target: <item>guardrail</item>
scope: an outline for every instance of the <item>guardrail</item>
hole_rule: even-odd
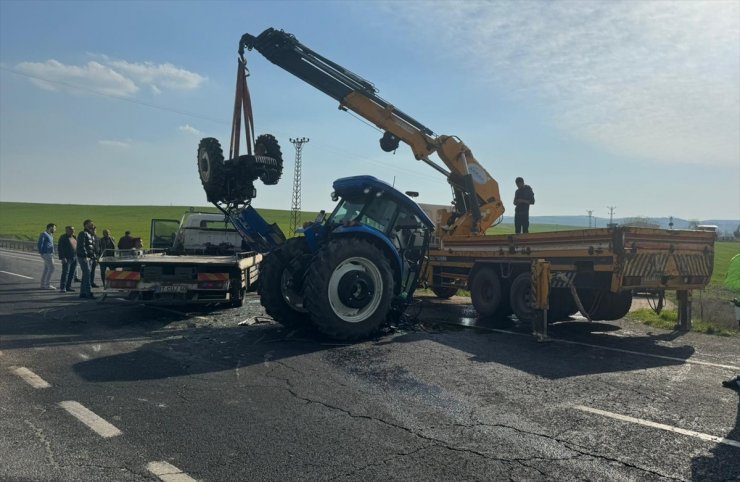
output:
[[[0,238],[0,248],[4,248],[9,249],[23,251],[30,251],[32,252],[37,250],[37,243],[33,241],[22,240],[5,238]]]

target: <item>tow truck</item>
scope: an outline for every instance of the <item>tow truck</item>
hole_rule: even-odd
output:
[[[485,232],[501,220],[504,207],[497,182],[457,136],[440,135],[380,97],[374,84],[310,49],[287,32],[270,28],[258,35],[244,34],[239,41],[239,55],[243,59],[245,50],[256,50],[273,63],[339,102],[339,109],[355,113],[384,131],[379,145],[384,152],[395,152],[402,141],[410,147],[414,158],[425,163],[446,177],[452,191],[451,208],[438,210],[433,216],[436,227],[432,241],[416,244],[409,262],[417,269],[423,263],[420,282],[441,298],[449,298],[461,288],[470,289],[472,304],[481,316],[500,319],[513,313],[521,320],[533,320],[556,321],[579,311],[590,320],[613,320],[623,317],[630,308],[633,290],[676,290],[679,303],[679,321],[685,329],[691,322],[691,290],[704,288],[709,282],[713,270],[714,234],[706,232],[625,227],[511,235],[489,235]],[[368,335],[399,312],[386,301],[387,277],[378,265],[396,260],[395,280],[404,273],[394,233],[403,231],[403,227],[388,223],[377,226],[364,216],[375,206],[365,198],[358,215],[340,223],[351,201],[341,203],[327,221],[319,220],[304,231],[305,238],[295,238],[266,256],[259,292],[267,313],[283,324],[311,322],[321,330],[337,338],[352,339]],[[393,282],[391,291],[408,303],[417,283],[403,285]],[[429,229],[428,217],[416,213],[416,228]],[[444,163],[443,167],[429,158],[434,154]],[[398,203],[415,213],[406,200]],[[368,186],[366,196],[378,192]],[[369,246],[374,246],[373,256],[366,254]],[[398,194],[386,189],[398,202]]]

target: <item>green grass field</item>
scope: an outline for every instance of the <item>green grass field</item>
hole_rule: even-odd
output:
[[[115,239],[119,239],[127,229],[136,237],[142,237],[146,248],[148,246],[150,229],[150,220],[155,218],[166,219],[179,219],[191,208],[184,206],[104,206],[40,204],[1,202],[0,207],[0,238],[13,238],[36,241],[40,232],[44,230],[47,223],[52,222],[58,225],[57,237],[66,225],[74,226],[77,232],[81,231],[83,220],[90,218],[96,223],[98,235],[102,236],[103,229],[109,229]],[[259,209],[260,214],[270,223],[277,222],[289,238],[290,212],[282,210],[271,210]],[[218,212],[216,207],[194,207],[194,211],[209,212]],[[316,217],[316,213],[302,213],[302,220],[311,220]]]

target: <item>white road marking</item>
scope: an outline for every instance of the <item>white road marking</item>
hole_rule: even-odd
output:
[[[698,360],[680,358],[635,351],[616,348],[599,345],[556,338],[549,338],[549,340],[556,342],[576,345],[630,354],[669,360],[683,363],[687,363],[714,367],[728,369],[735,371],[740,371],[740,367],[731,365],[720,364]],[[507,330],[495,329],[488,329],[491,331],[520,336],[532,337],[532,334],[515,332]]]
[[[156,476],[161,480],[165,482],[196,482],[195,480],[176,467],[164,461],[158,461],[156,462],[151,462],[146,466],[147,470]]]
[[[10,367],[11,370],[25,381],[34,388],[41,389],[45,388],[49,388],[51,385],[39,376],[29,369],[24,367]]]
[[[103,437],[108,438],[120,435],[123,433],[114,426],[88,409],[78,402],[74,401],[64,401],[59,403],[59,405],[84,424]]]
[[[0,273],[4,273],[10,275],[19,277],[27,279],[34,279],[31,277],[19,274],[6,271],[0,270]]]
[[[43,259],[38,254],[34,255],[30,254],[26,255],[19,253],[15,254],[11,254],[4,252],[0,252],[0,256],[7,258],[17,259],[38,262],[43,264]]]
[[[663,424],[614,413],[581,405],[573,406],[575,409],[600,415],[619,420],[668,431],[698,438],[707,441],[719,443],[735,447],[740,448],[740,442],[722,437],[716,436]]]

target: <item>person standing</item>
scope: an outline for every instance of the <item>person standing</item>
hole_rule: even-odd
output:
[[[66,225],[64,234],[60,236],[58,246],[58,255],[62,265],[62,272],[60,282],[60,291],[65,292],[71,292],[75,291],[71,286],[76,270],[77,264],[76,250],[77,248],[77,240],[74,234],[74,227]]]
[[[94,281],[97,268],[98,264],[98,260],[101,254],[100,240],[97,235],[96,228],[93,223],[93,228],[91,233],[94,239],[94,246],[95,256],[92,258],[90,271],[91,273],[91,277],[90,279],[91,287],[96,288],[100,287]]]
[[[132,249],[134,246],[134,239],[131,235],[131,231],[125,231],[125,235],[119,239],[117,246],[119,250]]]
[[[55,250],[54,247],[54,240],[53,235],[56,230],[56,226],[53,222],[46,225],[46,230],[40,233],[37,244],[38,251],[44,262],[44,268],[41,279],[40,288],[43,289],[57,289],[50,284],[50,280],[55,268],[53,260]]]
[[[95,226],[92,220],[86,219],[83,224],[84,231],[80,233],[77,243],[77,259],[82,271],[82,277],[80,289],[80,298],[94,299],[96,297],[92,294],[91,287],[91,265],[97,254],[97,240],[94,234]]]
[[[514,199],[515,209],[515,216],[514,221],[516,234],[524,233],[528,233],[529,223],[529,206],[535,204],[534,194],[531,187],[525,184],[522,177],[517,177],[515,181],[517,188]]]
[[[110,235],[110,231],[106,228],[103,232],[103,236],[100,240],[100,256],[113,256],[116,248],[115,239]],[[105,287],[105,276],[106,268],[101,265],[100,268],[100,273],[102,284]]]

